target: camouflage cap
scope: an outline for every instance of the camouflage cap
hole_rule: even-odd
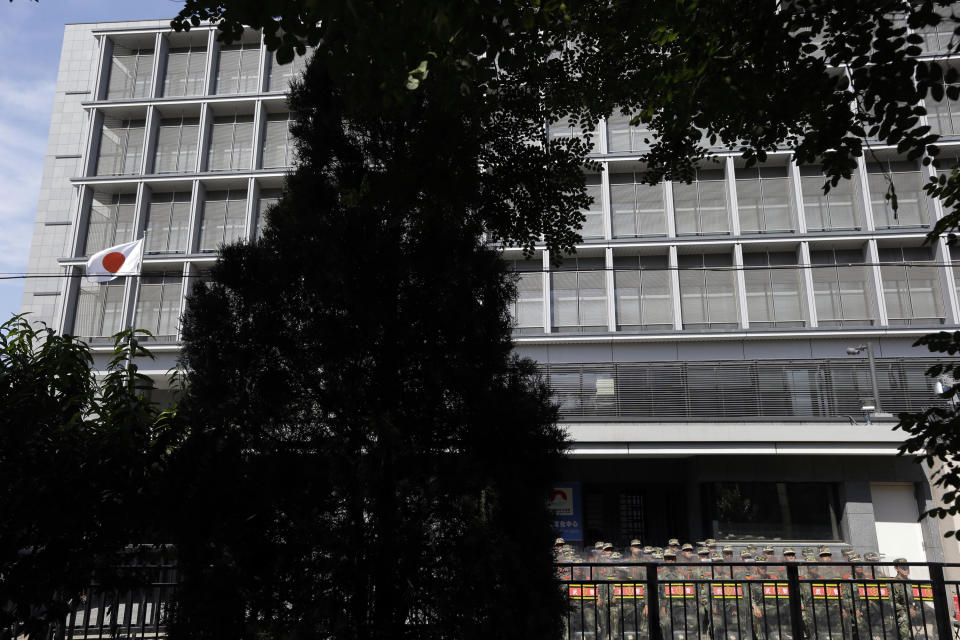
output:
[[[664,558],[673,557],[671,558],[676,558],[676,552],[672,549],[668,548],[664,550],[662,554]]]
[[[742,559],[751,558],[753,557],[752,553],[747,549],[745,549],[741,551],[740,555]]]
[[[796,555],[796,554],[795,550],[791,547],[787,547],[783,549],[782,554],[783,555]]]
[[[632,539],[630,542],[630,546],[642,546],[642,544],[641,540],[637,539]]]
[[[694,550],[694,546],[690,543],[684,543],[682,546],[681,550],[684,551],[692,551]]]
[[[564,538],[561,537],[557,537],[554,543],[554,546],[562,546],[566,543],[565,542]]]
[[[818,555],[821,556],[832,556],[833,554],[829,547],[827,546],[821,546],[818,551]]]
[[[672,538],[668,540],[668,546],[680,546],[680,541],[676,538]]]
[[[774,548],[770,545],[766,545],[768,546],[763,547],[762,551],[766,554],[771,554],[775,553],[775,552]]]
[[[611,558],[615,559],[619,559],[622,558],[622,554],[619,552],[614,551],[611,555]]]
[[[734,551],[733,547],[728,545],[729,546],[723,546],[722,551],[725,554],[730,553],[731,555]]]
[[[906,558],[900,557],[893,560],[893,564],[896,565],[905,565],[909,562]]]
[[[811,547],[804,547],[801,551],[801,553],[805,556],[814,554],[814,549]]]
[[[707,547],[703,546],[702,546],[697,549],[697,554],[701,556],[706,556],[710,555],[710,551]]]
[[[711,559],[715,562],[723,562],[723,558],[721,554],[717,553],[716,553],[711,556]]]
[[[808,554],[804,556],[804,561],[807,562],[816,562],[817,558],[812,554]]]
[[[650,554],[654,553],[654,548],[648,545],[643,547],[642,552],[645,554]]]
[[[718,545],[717,541],[714,539],[710,538],[705,541],[705,545],[709,547],[713,547]]]
[[[656,553],[652,554],[653,559],[658,560],[663,560],[664,556],[663,553],[658,552],[654,552]]]
[[[603,545],[602,549],[605,551],[607,550],[611,550],[611,551],[615,549],[615,546],[611,543],[606,541]]]
[[[602,541],[597,541],[594,546],[594,548],[598,550],[602,550],[606,544]]]
[[[851,561],[852,562],[858,562],[862,560],[861,556],[856,553],[852,552],[848,554],[847,559]]]
[[[879,560],[879,554],[875,552],[867,552],[864,556],[864,560],[871,562],[875,562]]]
[[[744,556],[741,558],[741,562],[747,563],[751,563],[755,562],[755,560],[753,556],[749,555],[748,556]]]
[[[662,547],[654,547],[654,553],[663,555],[662,554],[664,550]]]

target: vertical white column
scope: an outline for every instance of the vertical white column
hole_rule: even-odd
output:
[[[219,43],[216,39],[216,29],[208,29],[207,52],[205,71],[204,95],[212,95],[215,90],[215,78],[217,66],[219,59]]]
[[[261,31],[260,38],[259,76],[258,74],[257,93],[265,93],[267,89],[268,71],[268,65],[272,54],[266,50],[264,42],[263,34]]]
[[[245,215],[246,222],[245,225],[245,233],[244,237],[248,242],[254,239],[254,232],[256,221],[256,203],[258,195],[258,186],[255,179],[252,177],[248,179],[247,196]]]
[[[683,330],[683,322],[680,298],[680,293],[677,246],[672,244],[669,248],[668,259],[671,293],[673,307],[674,329],[678,331]]]
[[[199,120],[199,130],[198,147],[196,157],[196,163],[195,172],[202,172],[206,170],[213,120],[212,109],[209,103],[202,104]]]
[[[156,107],[151,105],[148,108],[144,131],[143,155],[139,172],[141,175],[155,172],[153,165],[160,117]]]
[[[738,243],[733,246],[733,264],[735,268],[735,277],[736,295],[738,311],[738,316],[741,329],[750,329],[745,284],[745,275],[743,269],[743,257],[742,244]]]
[[[202,215],[202,202],[205,196],[205,189],[199,181],[194,181],[192,190],[190,211],[188,221],[188,232],[187,255],[199,252],[198,251],[200,219]]]
[[[596,148],[597,153],[608,154],[609,152],[607,135],[606,118],[599,120],[597,127],[596,136],[597,145]]]
[[[661,185],[663,189],[666,221],[667,237],[673,238],[677,237],[672,182],[670,181],[664,181]]]
[[[178,311],[175,336],[177,341],[181,340],[182,330],[182,318],[186,310],[186,298],[192,291],[192,286],[193,282],[196,278],[192,277],[195,273],[199,274],[199,269],[190,263],[185,261],[182,266],[182,281],[180,300]]]
[[[613,267],[613,250],[610,246],[605,249],[605,284],[607,292],[608,331],[613,332],[617,330],[616,314],[615,285],[615,281]]]
[[[151,80],[151,97],[162,97],[163,80],[165,76],[167,57],[167,41],[162,32],[158,32],[155,37],[154,54],[154,61]]]
[[[132,328],[135,319],[137,295],[141,280],[140,276],[130,276],[125,278],[123,309],[120,325],[121,329]],[[144,210],[148,193],[145,183],[139,182],[137,189],[134,213],[134,229],[138,230],[142,227],[145,216]]]
[[[801,177],[799,167],[792,157],[788,166],[788,172],[791,191],[795,204],[794,210],[792,213],[798,234],[802,235],[807,233],[807,229],[803,202],[802,185]]]
[[[960,325],[960,307],[956,290],[956,278],[951,263],[951,249],[947,246],[945,238],[940,237],[935,246],[934,261],[942,266],[938,268],[943,296],[946,321],[949,325]]]
[[[817,312],[816,307],[809,246],[809,242],[804,241],[799,244],[798,256],[802,277],[804,301],[807,308],[807,317],[808,325],[812,328],[818,327]]]
[[[728,195],[727,199],[728,217],[730,225],[730,232],[732,236],[736,237],[741,235],[736,187],[735,170],[733,157],[729,156],[724,159],[724,173]]]
[[[99,36],[100,46],[98,63],[91,95],[95,101],[98,101],[106,99],[109,82],[109,76],[111,68],[113,47],[112,41],[105,35]]]
[[[551,333],[551,327],[552,309],[550,277],[551,269],[549,251],[545,249],[542,253],[542,273],[543,309],[543,324],[545,333]]]
[[[96,176],[97,159],[99,152],[100,141],[102,132],[103,118],[103,112],[99,109],[93,109],[90,118],[90,125],[87,135],[87,139],[84,148],[83,157],[81,161],[82,175],[87,176]]]
[[[265,131],[265,125],[267,117],[266,110],[262,100],[257,100],[255,107],[253,127],[254,137],[252,151],[252,168],[255,169],[261,168]]]
[[[857,172],[861,196],[863,200],[863,206],[862,215],[864,216],[863,223],[864,230],[871,232],[876,228],[871,202],[871,196],[869,188],[869,176],[866,165],[865,159],[862,157],[857,159]]]
[[[613,238],[610,192],[609,163],[602,163],[601,180],[601,200],[603,221],[604,237],[608,241]]]
[[[879,265],[879,259],[876,239],[870,239],[867,243],[867,261],[872,264],[868,271],[876,294],[874,310],[877,318],[877,325],[882,326],[886,326],[889,324],[886,310],[883,286],[881,272]]]

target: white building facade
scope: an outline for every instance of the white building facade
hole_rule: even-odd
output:
[[[563,419],[573,442],[562,480],[577,490],[563,529],[585,540],[663,544],[668,537],[844,546],[922,562],[956,558],[933,521],[916,522],[918,513],[934,505],[923,468],[895,455],[903,434],[892,430],[896,420],[874,414],[918,410],[940,401],[923,373],[935,358],[911,344],[924,333],[960,327],[960,252],[954,257],[944,242],[924,245],[925,234],[943,213],[939,203],[925,197],[920,188],[936,171],[876,144],[876,158],[861,161],[856,176],[823,195],[819,168],[796,165],[788,151],[772,154],[760,167],[746,168],[736,154],[718,150],[716,162],[704,162],[693,183],[642,184],[644,132],[615,115],[596,132],[594,156],[603,169],[586,177],[593,198],[576,255],[555,267],[544,249],[528,260],[518,249],[504,252],[521,276],[515,310],[517,351],[538,360],[560,400]],[[293,158],[284,92],[303,61],[278,66],[255,32],[236,45],[222,46],[208,27],[174,34],[165,20],[67,25],[28,272],[51,276],[27,280],[21,310],[65,332],[83,337],[105,354],[114,332],[133,325],[152,331],[158,380],[175,363],[179,320],[190,284],[204,277],[221,243],[256,237],[265,210],[277,197]],[[102,248],[144,237],[146,249],[142,276],[93,286],[81,278],[86,258]],[[928,123],[944,136],[945,155],[960,156],[960,106],[947,102],[928,105]],[[949,34],[928,33],[927,50],[931,56],[949,42]],[[889,175],[896,184],[900,207],[895,213],[884,198]],[[864,346],[875,353],[876,398],[866,349],[848,356],[847,348]],[[578,135],[565,126],[555,126],[547,136]]]

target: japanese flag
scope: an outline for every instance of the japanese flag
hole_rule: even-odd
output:
[[[143,238],[137,241],[107,248],[91,256],[86,265],[86,274],[89,281],[100,283],[108,282],[119,276],[139,275],[143,251]]]

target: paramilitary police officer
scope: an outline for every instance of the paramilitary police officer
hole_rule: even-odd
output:
[[[687,582],[687,574],[676,566],[677,557],[674,549],[666,549],[664,553],[664,562],[666,566],[660,571],[661,623],[665,639],[684,640],[688,638],[696,638],[698,633],[698,616],[697,593],[694,585]]]

